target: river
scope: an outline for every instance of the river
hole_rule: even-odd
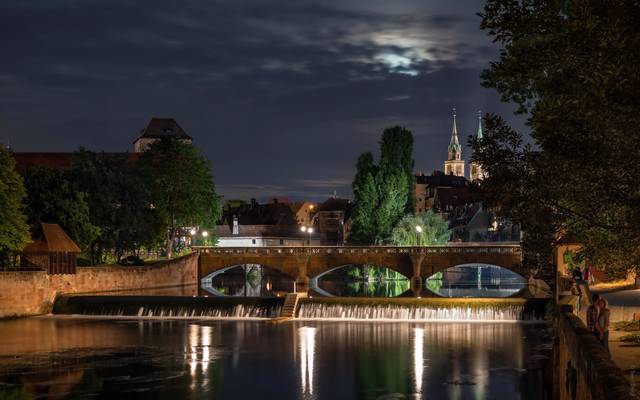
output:
[[[265,321],[175,320],[145,320],[50,316],[4,321],[0,322],[0,398],[24,399],[33,398],[49,399],[80,398],[115,399],[420,399],[543,399],[543,368],[549,355],[550,343],[543,324],[499,323],[334,322],[310,321],[271,323]]]

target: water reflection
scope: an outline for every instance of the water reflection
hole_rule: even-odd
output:
[[[281,398],[286,399],[397,399],[401,398],[432,399],[542,399],[542,354],[544,328],[539,326],[497,323],[427,323],[303,322],[272,324],[244,321],[226,322],[146,321],[50,318],[0,322],[0,383],[0,399],[10,396],[48,398],[229,399]],[[80,339],[75,347],[70,339],[41,346],[52,332],[51,325],[58,332],[65,332],[67,337]],[[18,341],[20,337],[29,337],[31,341],[13,349],[9,345]]]
[[[191,390],[200,389],[206,389],[209,384],[209,380],[208,373],[209,365],[213,358],[212,337],[212,326],[192,324],[189,325],[188,344],[188,350],[185,354],[185,358],[188,359],[189,369],[191,380]]]
[[[379,266],[369,265],[348,265],[331,270],[326,273],[322,274],[313,281],[321,294],[328,296],[353,297],[397,297],[408,291],[410,287],[410,283],[407,278],[391,269]]]
[[[288,292],[292,292],[294,285],[294,279],[283,274],[275,269],[257,264],[243,264],[245,265],[234,266],[218,271],[203,279],[201,283],[201,293],[202,295],[254,297],[283,296]]]
[[[414,391],[417,395],[422,393],[422,386],[424,366],[424,328],[415,328],[414,331],[414,372],[415,386]]]
[[[516,294],[526,287],[526,282],[523,277],[509,270],[494,265],[484,264],[466,264],[446,269],[445,271],[439,272],[430,277],[426,281],[426,287],[432,292],[441,296],[448,297],[507,297]]]
[[[298,329],[299,342],[300,360],[301,388],[303,395],[313,395],[314,375],[315,338],[316,334],[316,328],[312,327],[302,327]]]

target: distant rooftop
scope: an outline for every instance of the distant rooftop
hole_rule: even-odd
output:
[[[465,177],[453,175],[447,175],[440,171],[436,171],[431,175],[419,174],[415,176],[417,184],[423,184],[427,185],[431,187],[462,187],[466,186],[468,181]]]
[[[146,127],[141,130],[141,134],[136,141],[143,138],[154,139],[159,139],[168,136],[191,141],[192,139],[177,123],[174,118],[152,118]]]

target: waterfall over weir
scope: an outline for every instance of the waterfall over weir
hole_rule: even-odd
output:
[[[319,320],[358,320],[381,321],[484,321],[531,321],[544,320],[545,302],[525,301],[512,301],[480,302],[472,300],[463,302],[425,301],[401,301],[395,302],[389,301],[378,304],[359,301],[332,301],[304,301],[300,303],[296,317],[300,319]]]
[[[148,318],[188,318],[192,319],[207,318],[273,318],[279,316],[283,302],[282,298],[224,298],[202,297],[158,296],[61,296],[56,300],[53,310],[54,314]]]

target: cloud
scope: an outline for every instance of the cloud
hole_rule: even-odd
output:
[[[80,146],[115,151],[127,150],[150,116],[174,116],[211,160],[220,191],[228,196],[247,198],[265,195],[328,196],[335,190],[348,196],[356,158],[363,151],[375,151],[383,128],[394,125],[406,126],[414,131],[416,165],[425,170],[441,167],[450,125],[450,108],[458,106],[461,132],[470,133],[476,110],[505,111],[495,94],[479,86],[479,72],[495,54],[495,48],[477,28],[477,2],[469,0],[458,2],[407,0],[355,0],[347,2],[335,0],[212,1],[196,0],[137,1],[55,0],[45,2],[5,1],[0,7],[0,37],[11,37],[1,45],[3,61],[0,65],[0,124],[15,149],[68,151]]]

